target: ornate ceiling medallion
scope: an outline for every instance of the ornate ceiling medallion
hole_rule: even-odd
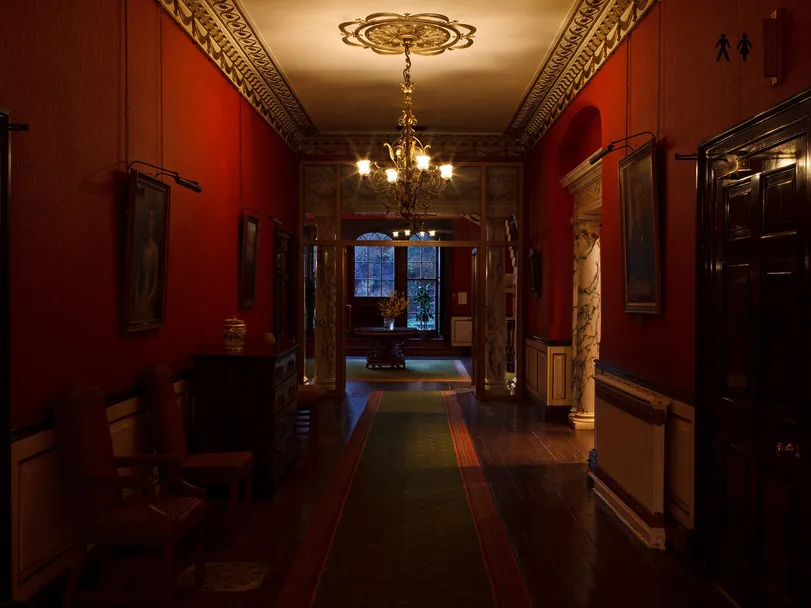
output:
[[[387,13],[374,13],[362,19],[339,24],[343,40],[347,45],[372,49],[375,53],[387,55],[403,54],[407,45],[412,53],[418,55],[437,55],[449,50],[466,48],[472,45],[476,27],[450,20],[447,16],[433,13],[405,14]]]

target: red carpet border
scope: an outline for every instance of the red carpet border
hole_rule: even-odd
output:
[[[325,564],[359,462],[382,397],[382,392],[374,391],[370,395],[365,408],[358,421],[345,450],[324,492],[320,503],[313,516],[281,593],[276,602],[276,608],[307,608],[312,605],[319,585],[319,580]]]
[[[495,505],[465,423],[462,416],[460,407],[454,392],[444,391],[443,395],[445,399],[446,410],[464,486],[475,525],[488,574],[496,606],[500,608],[531,608],[532,603],[508,540],[507,534]]]

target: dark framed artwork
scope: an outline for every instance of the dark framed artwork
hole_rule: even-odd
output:
[[[541,297],[541,289],[542,279],[541,275],[542,269],[541,250],[531,249],[528,252],[528,260],[529,280],[530,290],[533,296],[537,298]]]
[[[239,306],[243,308],[249,308],[254,306],[256,301],[256,287],[258,251],[259,225],[260,221],[256,216],[244,215],[242,219],[242,228],[240,244],[239,295]]]
[[[124,271],[123,324],[125,332],[133,332],[165,327],[170,195],[170,185],[150,176],[131,169],[129,176],[127,208],[125,266]]]
[[[620,161],[619,166],[621,221],[621,236],[623,259],[624,311],[629,313],[656,314],[662,312],[660,255],[659,209],[657,178],[656,147],[651,140]]]

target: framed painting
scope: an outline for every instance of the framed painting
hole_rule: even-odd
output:
[[[134,332],[159,328],[165,326],[170,196],[171,189],[169,185],[151,176],[132,170],[129,175],[126,223],[126,243],[124,272],[123,325],[124,332]]]
[[[256,301],[256,287],[258,251],[259,218],[251,215],[244,215],[242,219],[242,226],[240,254],[239,283],[239,306],[243,308],[249,308],[254,306]]]
[[[660,255],[659,210],[655,146],[651,140],[620,161],[619,167],[621,221],[621,236],[623,260],[624,310],[629,313],[656,314],[662,312]]]

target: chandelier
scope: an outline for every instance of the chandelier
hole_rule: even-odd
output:
[[[398,122],[401,134],[392,144],[384,143],[390,160],[382,165],[367,159],[357,161],[358,171],[367,187],[379,194],[386,211],[407,222],[413,227],[431,206],[431,199],[442,193],[454,176],[452,164],[433,165],[429,153],[430,145],[423,145],[414,133],[417,119],[412,110],[412,94],[415,86],[411,80],[411,54],[436,55],[455,48],[466,48],[470,46],[475,28],[453,21],[442,15],[432,14],[410,14],[376,13],[366,18],[340,24],[344,42],[350,45],[368,48],[379,54],[405,54],[405,66],[401,88],[404,98],[404,108]]]

